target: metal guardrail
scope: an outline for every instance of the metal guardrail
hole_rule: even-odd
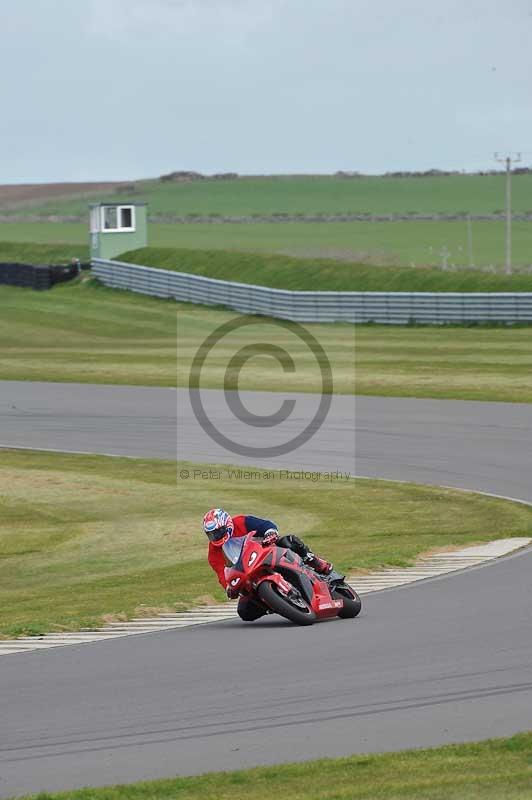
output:
[[[388,324],[427,323],[502,322],[532,322],[532,293],[453,293],[403,292],[334,292],[290,291],[208,278],[191,274],[94,258],[92,262],[92,273],[107,286],[180,301],[213,306],[225,306],[241,313],[262,315],[301,322],[331,322],[342,321],[354,323],[374,322]]]

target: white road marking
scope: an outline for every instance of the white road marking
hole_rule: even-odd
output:
[[[28,636],[10,640],[0,640],[0,656],[73,645],[78,645],[124,637],[236,619],[236,601],[230,601],[223,605],[197,607],[184,612],[166,612],[154,617],[142,617],[123,622],[113,622],[98,630],[86,630],[74,632],[52,633],[41,636]],[[389,568],[365,575],[351,575],[346,578],[361,595],[396,587],[461,570],[488,562],[532,544],[531,538],[508,538],[447,553],[436,553],[431,556],[420,558],[415,566],[404,568]]]

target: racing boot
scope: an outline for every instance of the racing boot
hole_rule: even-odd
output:
[[[333,569],[332,563],[320,558],[310,551],[309,551],[304,559],[305,564],[309,566],[317,573],[323,575],[329,575]]]

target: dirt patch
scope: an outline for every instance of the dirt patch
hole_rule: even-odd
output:
[[[124,613],[114,613],[108,614],[102,615],[101,619],[105,625],[118,622],[124,622],[128,620],[128,616]]]
[[[148,606],[141,604],[134,609],[134,617],[150,617],[157,616],[164,613],[175,613],[175,608],[170,606],[164,606],[160,607]]]
[[[206,594],[198,597],[196,601],[199,606],[209,605],[207,606],[217,605],[221,606],[225,605],[224,601],[219,601],[215,599],[212,595]]]

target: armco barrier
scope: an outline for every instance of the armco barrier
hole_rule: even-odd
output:
[[[460,293],[390,292],[327,292],[289,291],[213,279],[195,275],[95,258],[92,263],[93,274],[105,285],[184,302],[228,307],[242,313],[255,314],[302,322],[326,322],[343,321],[356,323],[371,322],[390,324],[404,324],[412,321],[420,323],[504,322],[509,323],[532,322],[532,293]]]

